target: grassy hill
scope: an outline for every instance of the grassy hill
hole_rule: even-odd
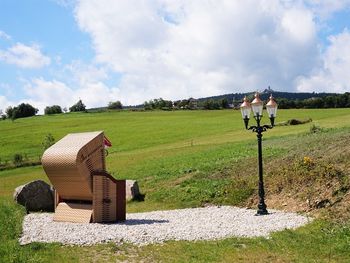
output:
[[[61,246],[57,244],[36,244],[20,247],[17,241],[24,213],[23,209],[12,202],[12,195],[14,187],[35,179],[47,179],[41,166],[18,168],[0,172],[0,230],[1,234],[0,261],[7,262],[95,262],[125,260],[139,262],[141,258],[148,262],[162,261],[177,262],[221,262],[225,261],[268,262],[348,262],[350,258],[348,254],[350,231],[349,216],[349,205],[350,149],[348,135],[350,131],[350,109],[332,109],[328,110],[280,110],[277,122],[284,122],[292,118],[301,119],[312,118],[313,122],[294,126],[278,126],[264,134],[263,147],[268,208],[277,208],[308,213],[319,218],[311,224],[296,231],[285,231],[274,234],[269,240],[261,238],[253,239],[232,238],[221,241],[191,242],[168,242],[163,245],[151,245],[140,248],[129,245],[118,247],[112,244],[94,246],[90,248]],[[69,132],[104,130],[113,145],[107,158],[107,168],[116,178],[138,179],[145,202],[129,202],[126,209],[130,212],[201,206],[208,204],[225,204],[255,207],[257,182],[256,135],[244,129],[239,111],[225,110],[221,111],[132,112],[81,113],[50,116],[40,116],[13,121],[0,121],[0,159],[10,163],[15,153],[25,154],[29,160],[39,159],[43,151],[41,144],[46,134],[51,133],[57,141]],[[322,129],[310,129],[314,124]]]

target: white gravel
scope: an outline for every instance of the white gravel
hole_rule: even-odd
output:
[[[311,219],[301,215],[273,210],[269,210],[270,214],[263,216],[255,216],[256,210],[225,206],[215,207],[210,205],[210,207],[139,213],[129,213],[125,222],[109,224],[92,223],[88,224],[55,222],[53,220],[53,214],[49,213],[34,213],[25,216],[23,224],[23,231],[20,240],[20,244],[27,244],[33,242],[59,242],[65,244],[90,245],[98,243],[113,242],[119,243],[126,242],[141,245],[145,245],[151,243],[161,243],[168,240],[190,240],[188,241],[221,239],[235,236],[240,237],[254,237],[261,236],[268,237],[271,232],[278,231],[285,229],[294,229],[308,223]]]

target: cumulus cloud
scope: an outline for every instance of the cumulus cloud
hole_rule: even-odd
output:
[[[329,37],[329,46],[325,47],[320,43],[319,32],[330,17],[336,12],[349,8],[350,0],[321,1],[317,0],[292,1],[276,0],[252,0],[242,1],[220,0],[152,0],[148,1],[128,0],[92,0],[88,1],[54,0],[69,9],[73,4],[75,19],[81,30],[90,36],[95,58],[89,63],[75,60],[64,66],[58,56],[54,67],[50,68],[51,78],[46,74],[27,80],[23,89],[27,97],[27,102],[31,103],[42,112],[45,106],[56,104],[67,108],[81,98],[88,108],[106,106],[110,101],[121,100],[124,105],[138,104],[150,99],[161,97],[172,100],[189,97],[201,97],[234,92],[241,92],[264,89],[268,86],[281,91],[324,91],[341,92],[348,91],[346,69],[350,67],[349,50],[349,32],[346,30],[340,34]],[[0,60],[25,68],[38,68],[51,64],[51,59],[43,54],[37,45],[28,46],[18,43],[6,50],[0,50]]]
[[[49,65],[51,61],[50,58],[42,54],[39,46],[35,45],[28,46],[21,43],[18,43],[6,50],[0,50],[0,60],[1,60],[9,64],[13,64],[19,67],[24,68],[40,68]]]
[[[281,22],[282,26],[287,32],[288,36],[295,41],[302,44],[307,43],[314,40],[313,39],[316,34],[315,29],[315,25],[313,21],[313,14],[309,11],[305,9],[300,9],[293,8],[293,9],[286,11],[283,17]]]
[[[46,80],[42,78],[34,78],[26,83],[24,90],[27,95],[28,99],[27,101],[39,109],[39,113],[43,113],[45,106],[58,105],[68,108],[81,99],[85,105],[89,108],[99,107],[108,105],[112,98],[120,98],[119,91],[117,88],[110,88],[101,82],[86,82],[85,85],[78,88],[74,88],[69,86],[63,82],[56,80]]]
[[[348,30],[344,30],[343,32],[337,35],[329,37],[330,45],[326,50],[322,57],[323,61],[322,67],[314,69],[314,73],[309,76],[301,77],[297,79],[297,91],[318,92],[337,92],[341,93],[350,91],[349,73],[350,63],[350,34]]]
[[[5,96],[0,95],[0,113],[3,113],[4,114],[6,110],[9,106],[13,106],[15,104],[12,101],[8,100],[9,99]]]
[[[99,66],[93,64],[89,64],[83,63],[84,62],[78,60],[74,60],[69,64],[65,65],[62,72],[64,74],[75,84],[82,87],[90,83],[101,81],[108,79],[108,71],[105,67]]]
[[[269,85],[277,90],[294,90],[293,81],[300,75],[310,71],[318,61],[318,49],[316,37],[316,28],[313,13],[302,4],[276,1],[182,1],[157,0],[153,1],[116,1],[101,0],[97,1],[78,1],[75,11],[76,19],[81,29],[90,34],[96,54],[97,62],[107,65],[117,72],[122,74],[120,85],[121,94],[128,94],[128,98],[137,104],[143,100],[161,96],[172,99],[192,96],[196,97],[214,95],[230,92],[245,91],[263,89]]]

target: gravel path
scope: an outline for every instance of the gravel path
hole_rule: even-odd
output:
[[[270,210],[270,214],[265,216],[254,216],[257,211],[248,209],[226,206],[217,207],[211,206],[203,208],[184,209],[165,211],[159,211],[140,213],[133,213],[127,214],[127,220],[121,223],[107,224],[93,223],[87,224],[52,222],[53,214],[47,213],[36,213],[27,215],[24,220],[23,225],[23,232],[19,243],[26,244],[33,242],[59,242],[65,244],[90,245],[97,243],[112,242],[120,243],[125,242],[133,243],[139,245],[145,245],[151,243],[161,243],[167,240],[207,240],[228,238],[233,236],[244,237],[268,236],[270,232],[286,229],[294,229],[307,223],[311,220],[306,217],[292,213]]]

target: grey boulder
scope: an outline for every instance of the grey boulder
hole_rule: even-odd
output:
[[[25,206],[27,211],[45,211],[49,212],[54,211],[54,195],[53,190],[51,186],[45,182],[41,180],[36,180],[20,186],[15,189],[13,197],[16,202],[21,205]]]
[[[139,199],[140,195],[141,196],[138,184],[138,182],[134,180],[126,180],[126,200],[131,201],[129,200],[134,200]]]

